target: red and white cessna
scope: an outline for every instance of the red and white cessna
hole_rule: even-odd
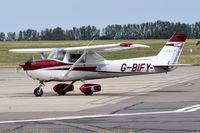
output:
[[[71,84],[58,84],[53,87],[54,91],[61,95],[65,95],[67,92],[75,90],[73,84],[77,81],[83,81],[91,79],[109,78],[114,77],[144,74],[159,73],[171,71],[182,64],[177,64],[187,36],[186,34],[182,34],[174,33],[173,35],[158,54],[157,56],[137,58],[126,59],[116,60],[106,60],[96,52],[108,52],[113,51],[128,50],[134,48],[146,48],[150,47],[145,45],[139,44],[126,43],[112,44],[108,44],[92,46],[73,47],[67,48],[48,48],[26,49],[12,49],[8,52],[21,53],[39,53],[43,59],[39,60],[29,61],[19,64],[26,72],[28,76],[35,80],[41,81],[39,85],[34,91],[35,96],[42,96],[43,92],[42,87],[44,84],[44,82],[55,81],[65,82],[66,81],[71,81]],[[98,84],[83,84],[79,89],[86,95],[90,95],[101,90],[101,86]],[[47,59],[44,58],[44,53],[50,53]]]

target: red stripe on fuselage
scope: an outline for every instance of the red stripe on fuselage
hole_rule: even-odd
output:
[[[72,70],[83,71],[96,71],[96,67],[76,67]],[[71,68],[56,68],[54,69],[48,69],[51,70],[69,70]]]
[[[72,70],[75,71],[89,72],[93,72],[106,73],[112,73],[125,74],[136,73],[134,72],[121,72],[107,71],[102,71],[96,70],[96,67],[76,67]],[[47,69],[50,70],[68,70],[71,68],[58,68],[56,69]]]
[[[174,44],[167,44],[164,46],[174,46]]]
[[[62,62],[61,62],[54,60],[38,60],[36,61],[32,61],[30,67],[28,67],[26,68],[25,66],[24,70],[35,70],[45,68],[51,67],[64,66],[71,65],[73,64],[69,64]]]

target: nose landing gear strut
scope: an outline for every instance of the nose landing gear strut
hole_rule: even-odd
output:
[[[42,85],[43,86],[44,86],[44,82],[42,81],[40,81],[40,85],[36,88],[34,90],[34,95],[38,97],[43,95]]]

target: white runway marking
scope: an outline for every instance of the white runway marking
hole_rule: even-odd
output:
[[[172,111],[168,111],[152,112],[146,112],[136,113],[132,113],[116,114],[108,114],[96,115],[92,115],[76,116],[72,116],[60,117],[50,118],[38,119],[22,120],[6,121],[0,121],[0,124],[13,123],[31,122],[47,121],[58,120],[72,120],[76,119],[91,118],[97,118],[108,117],[125,116],[129,116],[144,115],[148,115],[163,114],[178,113],[182,113],[193,112],[199,110],[200,110],[200,104],[196,105],[195,105],[187,107]]]

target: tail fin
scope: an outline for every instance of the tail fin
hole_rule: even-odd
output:
[[[166,65],[177,64],[181,53],[186,40],[187,36],[186,34],[182,34],[174,33],[170,39],[165,45],[159,53],[158,52],[157,59],[157,64],[164,65]]]

